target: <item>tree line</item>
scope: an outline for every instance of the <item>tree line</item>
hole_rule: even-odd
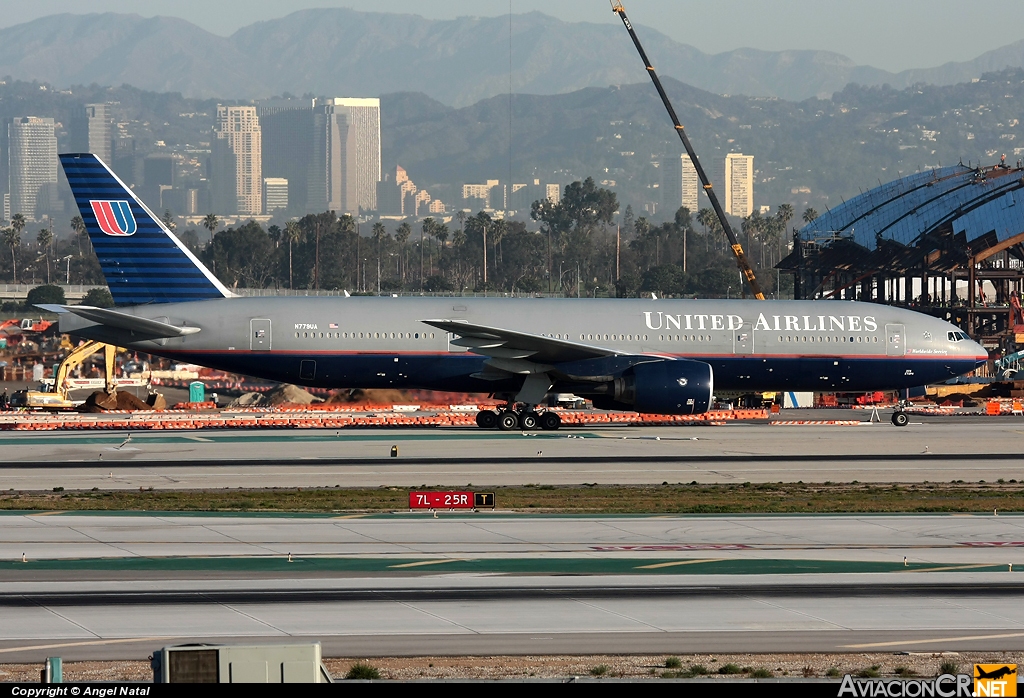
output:
[[[678,209],[671,220],[658,223],[636,216],[628,205],[616,224],[619,206],[614,192],[599,187],[590,178],[567,185],[559,202],[535,201],[530,211],[540,230],[528,230],[524,222],[495,218],[483,211],[471,215],[460,211],[448,222],[435,218],[401,221],[391,229],[379,220],[363,230],[353,217],[328,211],[265,228],[253,221],[219,230],[220,222],[212,213],[202,221],[205,234],[192,227],[176,235],[229,287],[348,291],[352,293],[541,293],[585,297],[633,297],[655,293],[661,296],[735,297],[745,291],[735,261],[714,212],[703,208],[694,216],[685,206]],[[71,221],[72,234],[58,243],[47,229],[40,230],[34,241],[23,242],[24,218],[18,217],[1,233],[10,253],[0,267],[0,274],[13,281],[104,283],[80,216]],[[766,293],[786,297],[792,280],[773,271],[774,265],[788,253],[790,236],[786,228],[795,211],[785,203],[771,216],[755,213],[740,222],[741,241]],[[167,211],[161,219],[174,231],[173,217]],[[808,208],[803,219],[817,214]]]

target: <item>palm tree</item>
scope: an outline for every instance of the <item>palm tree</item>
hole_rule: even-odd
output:
[[[408,240],[411,235],[411,227],[408,222],[403,222],[396,228],[396,239],[401,247],[402,257],[402,269],[401,278],[404,285],[406,275],[407,259],[406,257]]]
[[[20,236],[27,224],[25,216],[21,213],[17,213],[12,216],[11,225],[18,234]]]
[[[82,237],[86,234],[87,230],[84,221],[80,215],[77,215],[72,218],[70,222],[70,226],[75,233],[79,249],[79,256],[82,257],[82,244],[81,246]]]
[[[296,221],[287,221],[284,231],[284,239],[288,241],[289,277],[289,289],[293,289],[292,256],[292,249],[293,243],[299,241],[301,234],[301,229]],[[205,226],[206,220],[203,221]],[[211,214],[206,219],[213,215]]]
[[[787,225],[789,221],[794,217],[794,210],[792,204],[784,203],[779,206],[777,210],[776,216],[782,224],[784,230]]]
[[[204,218],[202,224],[210,233],[212,239],[215,231],[219,225],[220,221],[215,214],[209,213]]]
[[[802,216],[802,220],[807,224],[809,224],[815,220],[819,215],[815,209],[808,207],[804,212]]]
[[[424,274],[424,257],[425,237],[428,235],[433,235],[433,229],[436,224],[434,219],[432,217],[428,217],[423,220],[421,228],[420,255],[420,283],[421,291],[423,290]]]
[[[14,283],[17,283],[17,277],[16,254],[17,249],[20,245],[21,239],[21,231],[13,225],[13,221],[11,226],[3,229],[2,232],[4,243],[11,249],[12,257],[13,279]]]
[[[50,284],[51,279],[50,272],[50,256],[48,253],[54,238],[52,231],[47,228],[39,229],[36,239],[40,249],[46,262],[47,278],[47,284]]]
[[[387,238],[388,234],[385,225],[381,222],[378,221],[371,226],[371,238],[377,242],[377,264],[379,270],[381,259],[381,247],[383,240]]]

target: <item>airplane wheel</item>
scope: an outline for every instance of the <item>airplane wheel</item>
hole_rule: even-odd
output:
[[[891,419],[892,424],[899,427],[905,427],[909,422],[909,417],[904,412],[900,411],[894,413]]]
[[[498,423],[498,416],[494,411],[488,410],[480,410],[476,416],[476,422],[479,427],[485,429],[493,429],[497,427]]]
[[[520,414],[519,421],[519,426],[521,430],[527,431],[536,429],[538,427],[539,415],[533,411],[528,411]]]
[[[517,429],[519,424],[519,416],[513,411],[506,411],[499,414],[497,420],[498,429],[504,431],[509,431]]]
[[[557,430],[561,424],[561,420],[557,413],[548,411],[540,415],[540,425],[543,430]]]

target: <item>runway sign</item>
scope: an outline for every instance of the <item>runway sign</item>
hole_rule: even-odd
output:
[[[493,493],[454,491],[411,491],[409,495],[409,509],[460,509],[495,508],[495,497]]]

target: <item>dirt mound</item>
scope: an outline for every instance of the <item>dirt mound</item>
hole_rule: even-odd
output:
[[[227,405],[228,408],[253,407],[258,407],[264,405],[267,401],[264,395],[260,393],[244,393]]]
[[[112,396],[103,391],[96,391],[87,397],[85,401],[78,411],[82,412],[93,413],[115,410],[128,410],[132,411],[154,409],[148,404],[128,391],[118,391]]]
[[[283,384],[271,393],[268,400],[271,405],[277,405],[286,403],[290,404],[307,405],[315,403],[323,402],[323,400],[314,396],[308,392],[292,384]]]

